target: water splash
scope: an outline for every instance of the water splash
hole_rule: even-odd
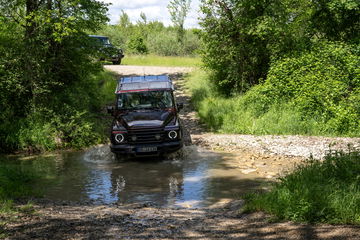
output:
[[[126,182],[124,177],[122,176],[118,176],[116,179],[116,187],[115,192],[117,193],[121,192],[125,190]]]
[[[113,153],[110,150],[109,145],[97,145],[97,146],[90,148],[84,155],[84,160],[85,162],[96,163],[108,163],[113,162],[115,161],[115,157]]]

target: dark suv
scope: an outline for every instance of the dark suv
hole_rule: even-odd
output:
[[[173,93],[174,89],[172,82],[167,75],[160,75],[156,76],[151,76],[129,77],[121,78],[118,82],[116,90],[116,102],[115,107],[111,106],[108,107],[108,112],[114,116],[110,138],[111,142],[110,148],[112,152],[119,156],[124,155],[144,156],[155,155],[177,151],[183,146],[182,135],[183,135],[182,128],[178,115],[178,111],[183,108],[183,104],[176,104]]]
[[[92,38],[95,40],[94,43],[99,52],[100,58],[100,60],[103,60],[110,61],[115,65],[121,64],[121,61],[124,56],[122,49],[120,49],[111,44],[109,38],[105,36],[94,35],[90,35],[88,36]]]

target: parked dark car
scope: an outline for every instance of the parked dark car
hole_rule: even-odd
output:
[[[92,38],[95,40],[94,43],[99,51],[100,58],[99,60],[111,61],[114,65],[118,65],[121,64],[121,61],[124,56],[122,49],[118,48],[111,44],[109,38],[105,36],[94,35],[90,35],[88,36]]]
[[[183,104],[176,104],[175,99],[173,94],[174,88],[172,83],[168,76],[164,75],[156,76],[124,77],[119,80],[115,91],[116,97],[115,107],[111,106],[108,107],[108,112],[114,116],[110,137],[111,143],[110,147],[112,152],[118,156],[125,155],[142,156],[159,155],[176,151],[183,147],[183,141],[182,139],[183,131],[178,114],[178,111],[183,108]]]

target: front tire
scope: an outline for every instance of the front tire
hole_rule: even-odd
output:
[[[115,60],[117,61],[112,61],[113,65],[120,65],[121,64],[121,60]]]

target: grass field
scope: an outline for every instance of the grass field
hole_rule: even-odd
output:
[[[122,60],[122,65],[130,65],[151,66],[159,66],[180,67],[196,67],[201,65],[201,58],[197,57],[177,57],[167,56],[145,55],[126,55]]]

